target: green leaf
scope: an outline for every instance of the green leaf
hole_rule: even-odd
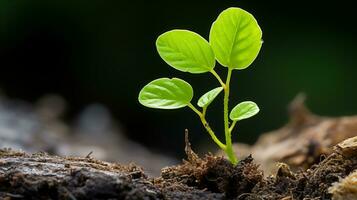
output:
[[[240,103],[232,109],[232,110],[229,117],[230,117],[231,120],[236,121],[237,121],[249,118],[255,115],[259,112],[259,107],[254,102],[250,101],[246,101]]]
[[[214,89],[213,89],[206,93],[202,96],[201,97],[198,101],[197,105],[200,107],[207,107],[218,95],[223,89],[223,87],[218,87]]]
[[[186,30],[173,30],[163,34],[159,36],[156,42],[156,46],[159,54],[164,61],[169,65],[174,68],[180,71],[194,73],[194,74],[207,72],[213,69],[215,65],[215,57],[212,49],[209,43],[203,38],[199,35],[193,32]]]
[[[141,104],[147,107],[153,108],[164,109],[175,109],[184,107],[188,105],[192,99],[193,95],[193,90],[190,84],[181,79],[175,78],[170,79],[168,78],[159,78],[149,83],[143,87],[139,94],[139,98],[138,99]]]
[[[228,8],[221,13],[213,24],[211,28],[210,35],[210,43],[215,54],[216,58],[221,65],[234,69],[245,69],[254,61],[258,54],[261,48],[262,42],[262,32],[255,18],[249,13],[239,8]]]

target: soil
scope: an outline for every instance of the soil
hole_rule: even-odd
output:
[[[252,156],[248,156],[240,161],[238,165],[233,166],[223,157],[208,155],[200,158],[192,151],[186,137],[186,149],[187,159],[180,165],[164,168],[160,177],[151,178],[146,175],[141,167],[133,164],[129,165],[123,165],[96,160],[88,156],[83,158],[79,157],[64,157],[52,156],[45,153],[29,154],[22,152],[6,149],[0,150],[0,199],[131,199],[228,199],[251,200],[291,200],[299,199],[303,200],[328,199],[335,198],[329,192],[335,193],[338,187],[328,190],[341,179],[351,175],[357,168],[357,136],[338,144],[330,155],[322,159],[319,163],[312,166],[308,169],[295,172],[291,171],[287,164],[279,163],[276,175],[264,177],[263,172],[255,162]],[[343,182],[351,183],[350,187],[355,187],[355,182],[347,180]],[[356,197],[352,195],[352,199]]]

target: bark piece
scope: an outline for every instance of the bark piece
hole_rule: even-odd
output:
[[[357,199],[357,171],[355,171],[345,178],[341,180],[337,183],[334,183],[332,187],[329,188],[329,192],[332,193],[332,200],[340,200]]]

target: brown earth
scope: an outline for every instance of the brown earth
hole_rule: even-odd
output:
[[[294,172],[290,170],[288,165],[280,163],[277,172],[274,176],[264,177],[262,171],[251,156],[241,160],[235,167],[222,157],[210,155],[199,158],[192,150],[187,140],[186,151],[188,159],[181,164],[176,166],[164,168],[160,177],[152,178],[147,177],[142,168],[133,164],[129,165],[123,165],[105,162],[94,159],[89,156],[83,158],[77,157],[64,157],[52,156],[45,153],[29,154],[22,152],[6,149],[0,150],[0,199],[213,199],[270,200],[278,199],[283,200],[302,199],[306,200],[325,199],[331,199],[333,195],[328,192],[337,193],[333,198],[337,200],[337,194],[341,196],[341,190],[335,185],[341,180],[354,172],[357,168],[357,136],[339,144],[333,149],[331,154],[306,170]],[[346,180],[347,184],[351,182],[353,188],[355,182]],[[352,199],[356,197],[352,195]]]

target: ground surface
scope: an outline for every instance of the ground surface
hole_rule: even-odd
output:
[[[283,200],[294,199],[331,199],[333,195],[328,192],[331,186],[352,173],[357,167],[357,136],[337,145],[331,154],[306,171],[292,172],[287,164],[279,164],[276,175],[265,178],[253,158],[249,156],[239,162],[238,166],[232,166],[225,158],[208,155],[200,159],[191,149],[188,142],[186,146],[187,160],[180,165],[164,168],[160,177],[148,178],[140,167],[133,165],[122,165],[95,160],[89,156],[83,158],[50,156],[44,153],[30,154],[6,149],[0,150],[0,199],[223,199],[268,200],[279,199]],[[352,198],[357,197],[352,194]]]

